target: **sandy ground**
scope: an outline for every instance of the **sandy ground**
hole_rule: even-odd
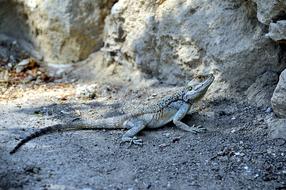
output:
[[[183,120],[190,125],[202,125],[208,129],[207,133],[195,134],[188,133],[177,129],[172,123],[161,129],[144,131],[140,135],[144,142],[143,146],[128,146],[128,144],[120,144],[120,139],[124,131],[120,130],[114,131],[91,130],[57,133],[40,137],[29,142],[13,155],[8,152],[16,145],[19,140],[37,129],[62,122],[77,117],[105,117],[117,115],[147,100],[154,101],[163,93],[173,88],[154,87],[142,90],[133,90],[125,86],[115,85],[98,85],[96,89],[96,96],[93,100],[75,96],[76,83],[64,84],[49,83],[49,84],[18,86],[7,91],[6,96],[1,96],[0,107],[0,189],[49,189],[53,190],[72,189],[83,189],[87,190],[96,189],[185,189],[286,189],[286,145],[283,139],[270,140],[268,136],[269,130],[265,120],[273,113],[249,105],[242,101],[224,98],[211,100],[204,100],[200,105],[199,111]]]

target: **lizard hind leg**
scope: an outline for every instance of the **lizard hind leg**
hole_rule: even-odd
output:
[[[124,123],[124,127],[129,129],[122,137],[122,143],[126,142],[130,142],[130,145],[134,144],[137,145],[143,145],[143,143],[142,139],[138,139],[136,136],[136,134],[137,134],[146,127],[146,126],[142,120],[134,119],[135,120],[130,120]]]

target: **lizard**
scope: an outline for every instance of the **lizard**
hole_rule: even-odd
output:
[[[203,97],[214,80],[213,74],[206,75],[200,75],[191,80],[187,85],[181,88],[172,94],[164,97],[161,100],[154,104],[149,105],[122,115],[113,117],[91,120],[93,119],[80,119],[78,118],[64,124],[57,124],[40,129],[29,135],[18,143],[10,153],[13,154],[23,145],[29,141],[43,135],[58,132],[74,130],[93,129],[127,129],[127,130],[122,137],[122,142],[130,142],[130,144],[142,145],[143,143],[142,139],[137,138],[137,134],[145,128],[158,128],[163,126],[170,122],[173,122],[175,126],[185,131],[196,133],[202,132],[206,130],[205,128],[201,127],[189,126],[181,121],[188,113],[192,113],[191,107]]]

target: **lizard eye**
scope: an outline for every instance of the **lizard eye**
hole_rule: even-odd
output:
[[[192,86],[188,86],[187,88],[188,90],[192,90],[194,88]]]

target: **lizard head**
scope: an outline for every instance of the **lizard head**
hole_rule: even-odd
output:
[[[184,95],[183,96],[183,100],[187,102],[193,103],[193,102],[197,101],[202,98],[214,80],[214,78],[213,74],[209,74],[207,75],[200,75],[194,78],[187,84],[186,89],[187,89]]]

